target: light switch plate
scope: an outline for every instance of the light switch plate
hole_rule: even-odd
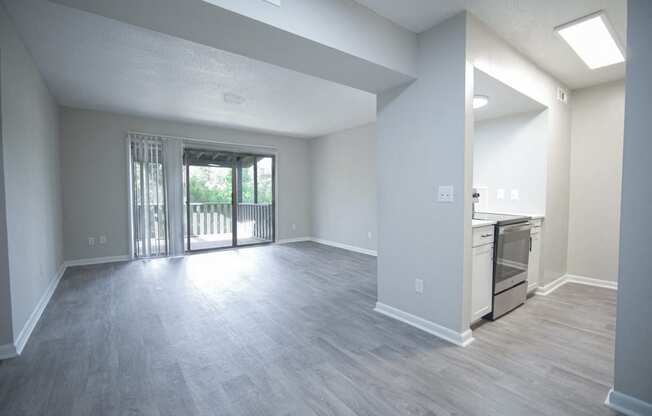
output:
[[[504,200],[505,198],[505,190],[503,189],[498,189],[497,192],[496,196],[497,200]]]
[[[441,202],[450,203],[454,202],[454,187],[449,185],[445,186],[439,186],[438,191],[438,202]]]

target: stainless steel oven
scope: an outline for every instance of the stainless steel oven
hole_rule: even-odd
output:
[[[497,294],[527,280],[530,245],[530,238],[531,226],[529,222],[524,222],[507,225],[498,225],[497,229],[494,278],[494,294]]]
[[[493,299],[492,312],[485,316],[485,318],[494,320],[525,303],[527,295],[527,281],[530,247],[531,241],[530,237],[531,227],[529,217],[506,214],[490,213],[474,213],[474,219],[489,220],[496,222],[495,230],[493,284]]]
[[[504,315],[525,303],[527,296],[527,282],[529,255],[531,241],[530,236],[531,226],[527,218],[520,218],[498,221],[496,226],[494,262],[493,306],[492,311],[488,318],[494,320]]]

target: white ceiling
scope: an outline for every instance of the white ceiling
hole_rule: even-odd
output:
[[[620,64],[591,71],[553,31],[554,27],[599,10],[605,10],[619,37],[622,44],[626,44],[627,6],[625,0],[432,0],[354,0],[379,14],[416,33],[422,32],[466,9],[488,25],[509,43],[539,66],[572,89],[585,87],[625,77],[625,64]]]
[[[53,94],[60,104],[73,107],[140,115],[181,121],[211,124],[309,138],[372,122],[376,116],[376,97],[372,94],[212,48],[41,0],[5,0],[8,9]]]
[[[546,106],[525,95],[477,69],[474,69],[474,94],[487,96],[490,99],[488,105],[479,109],[474,110],[474,121],[482,121],[502,117],[545,110]]]

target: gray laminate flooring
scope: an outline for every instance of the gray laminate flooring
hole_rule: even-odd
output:
[[[475,343],[462,349],[372,311],[376,300],[376,260],[370,257],[308,242],[216,252],[177,259],[164,259],[68,269],[21,357],[0,363],[0,415],[398,415],[611,415],[603,402],[612,380],[616,292],[580,285],[566,285],[547,297],[533,297],[525,306],[498,321],[482,325],[474,331]]]

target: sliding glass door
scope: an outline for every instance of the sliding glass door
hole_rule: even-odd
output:
[[[186,243],[187,251],[196,251],[274,242],[274,156],[251,155],[200,149],[185,149],[184,154],[185,217]]]
[[[273,157],[242,156],[237,158],[237,182],[238,195],[237,214],[237,245],[257,244],[274,241],[274,230],[273,181]]]

